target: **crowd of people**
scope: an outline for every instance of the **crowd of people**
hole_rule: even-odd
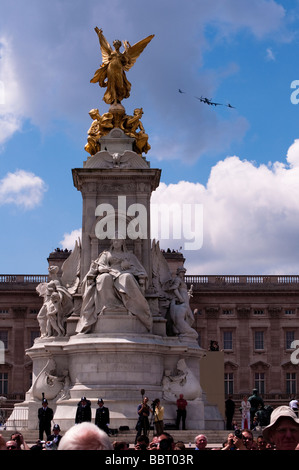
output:
[[[241,428],[254,430],[258,427],[263,427],[268,425],[270,421],[270,417],[273,409],[270,405],[266,406],[262,398],[258,393],[258,389],[253,389],[251,396],[244,395],[241,401],[240,411],[241,415]],[[230,430],[235,429],[237,421],[233,419],[235,414],[236,408],[235,402],[232,400],[232,396],[230,394],[225,402],[226,429]],[[289,406],[297,401],[294,400],[288,404]]]
[[[120,440],[112,440],[108,425],[109,421],[109,409],[105,407],[103,399],[98,399],[98,407],[95,417],[95,422],[91,423],[91,402],[83,396],[78,404],[74,424],[62,436],[59,425],[55,424],[51,429],[51,422],[53,418],[53,410],[49,407],[46,398],[42,402],[42,407],[38,409],[39,429],[39,440],[33,445],[27,445],[21,432],[14,432],[7,441],[0,434],[0,450],[112,450],[116,451],[127,450],[140,450],[145,451],[152,450],[167,451],[202,450],[299,450],[299,424],[298,411],[294,402],[276,408],[272,411],[269,424],[261,428],[258,434],[247,427],[228,432],[227,439],[221,445],[214,447],[212,442],[209,446],[207,437],[203,434],[196,435],[193,443],[186,444],[183,439],[176,441],[172,435],[165,431],[163,422],[164,410],[158,398],[149,407],[148,403],[148,397],[143,397],[142,402],[137,408],[137,419],[135,444]],[[183,429],[185,429],[185,420],[187,403],[181,395],[177,403],[177,408],[177,425],[183,418]],[[154,431],[153,437],[149,437],[150,426],[149,419],[150,415],[153,415]],[[47,440],[43,440],[45,432]]]

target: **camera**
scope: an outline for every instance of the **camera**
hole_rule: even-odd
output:
[[[241,430],[237,429],[236,431],[235,429],[235,436],[240,439],[242,439],[242,434]]]
[[[152,409],[153,409],[154,411],[157,406],[159,402],[158,398],[157,400],[156,398],[151,404]]]

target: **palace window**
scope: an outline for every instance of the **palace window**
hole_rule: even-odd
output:
[[[223,334],[223,349],[226,350],[232,350],[233,348],[233,336],[232,331],[224,331]]]
[[[287,372],[286,375],[286,393],[289,395],[296,394],[297,392],[297,380],[296,373],[292,372],[293,373]]]
[[[222,312],[223,315],[233,315],[233,310],[231,309],[223,309]]]
[[[254,315],[263,315],[264,314],[264,310],[262,309],[255,309],[254,311]]]
[[[30,312],[30,314],[38,315],[37,314],[39,313],[39,309],[31,308],[29,312]]]
[[[6,330],[0,330],[0,341],[4,344],[4,348],[7,349],[8,349],[8,331]]]
[[[254,334],[254,349],[257,350],[263,350],[264,348],[264,332],[262,331],[255,331]]]
[[[291,330],[293,331],[286,331],[285,334],[285,347],[288,351],[288,349],[292,349],[291,344],[295,339],[295,331]]]
[[[0,371],[0,394],[3,395],[8,393],[8,373],[1,373]]]
[[[293,309],[287,309],[284,311],[285,315],[294,315],[295,314],[295,310]]]
[[[224,379],[225,393],[226,395],[233,394],[234,392],[234,374],[231,372],[224,374]]]
[[[254,388],[256,388],[257,389],[259,394],[264,394],[265,392],[265,374],[262,372],[256,372],[254,375]]]

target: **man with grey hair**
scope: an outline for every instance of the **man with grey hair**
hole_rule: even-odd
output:
[[[77,424],[71,427],[64,435],[61,440],[59,445],[58,450],[113,450],[113,447],[108,435],[104,431],[100,429],[94,424],[90,422],[82,422],[84,423]]]
[[[206,450],[207,444],[208,443],[207,438],[205,435],[201,434],[195,437],[195,450]]]
[[[296,415],[294,411],[288,406],[279,406],[271,413],[270,424],[263,429],[263,437],[269,442],[274,444],[276,450],[294,450],[299,442],[299,420]]]

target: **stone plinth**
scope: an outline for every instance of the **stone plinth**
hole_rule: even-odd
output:
[[[132,150],[135,139],[127,136],[122,130],[118,128],[114,128],[107,136],[104,136],[99,139],[101,146],[101,150],[106,150],[111,154],[119,152],[122,153],[126,150]]]
[[[110,239],[99,239],[96,235],[96,227],[98,222],[100,222],[104,215],[96,215],[98,207],[103,207],[108,203],[114,210],[117,222],[124,222],[126,226],[132,219],[129,208],[136,203],[142,205],[147,216],[147,232],[142,239],[128,240],[127,246],[137,257],[148,272],[149,284],[151,279],[151,249],[150,228],[150,202],[151,192],[156,189],[159,183],[160,174],[160,170],[154,169],[126,169],[112,168],[110,169],[84,168],[73,170],[74,183],[78,190],[82,192],[83,204],[82,235],[82,246],[81,277],[82,279],[88,270],[92,260],[96,259],[99,253],[108,248],[110,244]]]
[[[33,361],[33,381],[35,385],[42,376],[42,370],[46,377],[55,377],[51,384],[44,380],[44,393],[54,411],[54,421],[60,425],[62,430],[68,429],[74,422],[77,404],[83,395],[90,399],[95,413],[97,398],[102,397],[111,412],[111,428],[117,428],[124,425],[134,429],[137,418],[137,407],[141,398],[140,389],[144,388],[151,401],[159,397],[165,407],[165,419],[169,422],[175,423],[176,411],[175,400],[164,399],[163,380],[166,371],[174,373],[179,360],[185,358],[189,369],[199,379],[199,360],[206,353],[193,341],[181,340],[176,337],[169,337],[151,334],[137,333],[138,325],[134,333],[106,333],[80,334],[69,337],[41,340],[37,340],[27,353]],[[27,413],[29,429],[36,429],[37,408],[41,405],[33,386],[27,393],[25,402],[14,410],[10,423],[20,417],[20,412]],[[200,394],[191,406],[193,410],[188,420],[190,428],[204,428],[204,402]],[[69,396],[61,400],[61,392],[52,398],[51,392],[56,393],[57,378],[61,377],[66,367],[69,373]],[[98,319],[98,329],[103,325],[107,317]],[[46,366],[51,361],[52,370]]]

